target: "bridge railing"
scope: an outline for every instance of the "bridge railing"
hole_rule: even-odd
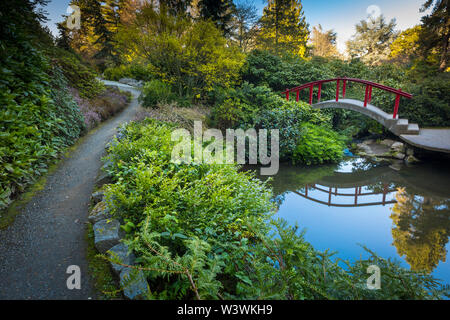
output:
[[[334,207],[352,207],[373,206],[380,205],[384,206],[387,204],[393,204],[397,202],[396,200],[387,200],[387,195],[398,190],[395,188],[390,188],[386,183],[384,186],[382,192],[363,192],[361,186],[356,186],[354,193],[346,193],[338,192],[338,188],[325,187],[315,184],[311,185],[306,185],[304,191],[305,192],[293,191],[294,193],[314,202]],[[362,203],[358,201],[361,197],[370,196],[375,196],[378,195],[382,195],[381,201],[367,202]],[[322,193],[328,194],[328,201],[320,200],[311,196],[309,191],[318,191]],[[354,203],[333,203],[332,196],[336,198],[349,197],[354,197]]]
[[[286,99],[289,100],[290,94],[291,92],[296,93],[296,101],[299,101],[299,95],[301,90],[309,88],[309,104],[313,104],[313,99],[314,87],[318,85],[318,103],[321,99],[322,88],[322,84],[336,81],[336,101],[339,101],[340,93],[340,84],[342,80],[343,85],[342,92],[342,98],[345,98],[347,86],[348,82],[353,82],[365,84],[366,86],[365,90],[364,107],[367,107],[367,104],[371,102],[372,98],[372,89],[376,88],[392,93],[396,95],[394,107],[393,118],[395,119],[397,118],[400,100],[401,96],[410,99],[413,95],[402,91],[401,89],[397,89],[373,82],[365,80],[353,78],[348,78],[344,77],[342,78],[338,78],[323,80],[316,81],[301,85],[290,89],[287,89],[282,93],[286,95]]]

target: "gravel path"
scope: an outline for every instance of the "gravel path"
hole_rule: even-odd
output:
[[[86,259],[86,243],[85,238],[88,207],[95,180],[100,168],[105,146],[115,133],[118,125],[132,119],[138,108],[137,98],[138,91],[129,86],[105,81],[106,84],[114,84],[133,93],[134,99],[126,109],[115,117],[107,121],[98,129],[87,136],[69,158],[62,161],[56,171],[48,176],[45,188],[39,192],[23,207],[13,223],[6,230],[0,230],[0,299],[95,299],[95,293],[88,274],[88,263]],[[68,290],[65,282],[69,276],[66,272],[69,265],[78,265],[81,270],[81,290]]]

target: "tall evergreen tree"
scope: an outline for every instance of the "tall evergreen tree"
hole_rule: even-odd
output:
[[[309,34],[308,27],[304,15],[301,0],[269,0],[267,6],[264,8],[263,15],[260,20],[261,30],[260,28],[259,45],[263,48],[274,52],[280,54],[287,52],[299,55],[304,57],[306,50],[306,45]]]
[[[450,5],[450,0],[427,0],[421,9],[422,12],[432,8],[431,14],[422,17],[422,30],[420,38],[420,41],[426,53],[432,52],[434,49],[440,55],[439,66],[439,71],[445,71],[448,65],[449,53],[450,23],[449,15],[450,15],[449,9]]]
[[[389,58],[390,50],[390,46],[396,38],[398,34],[395,30],[396,24],[395,19],[392,19],[388,24],[382,14],[378,17],[360,21],[360,23],[356,25],[356,34],[347,43],[347,48],[349,55],[353,58],[359,58],[364,62],[370,65],[378,65]]]
[[[231,24],[233,16],[234,4],[232,0],[200,0],[198,3],[199,12],[201,18],[206,19],[211,19],[219,29],[223,32],[225,36],[229,36],[231,34],[232,28]]]
[[[81,29],[77,31],[78,37],[87,39],[94,38],[94,40],[89,44],[97,49],[93,55],[100,69],[104,69],[108,63],[117,63],[117,56],[114,51],[114,27],[115,19],[114,15],[116,14],[114,10],[118,7],[120,0],[108,0],[103,7],[103,1],[95,0],[72,0],[71,4],[77,5],[80,9],[81,13]],[[85,42],[91,42],[90,40]]]
[[[254,34],[256,30],[256,25],[258,18],[256,7],[245,2],[238,2],[235,9],[234,16],[234,36],[236,39],[240,48],[244,51],[247,51],[254,37]]]

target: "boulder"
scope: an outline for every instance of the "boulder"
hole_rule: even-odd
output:
[[[404,153],[400,152],[395,152],[391,155],[396,159],[402,160],[404,159],[406,155]]]
[[[107,206],[105,202],[98,202],[94,207],[90,213],[88,217],[89,223],[90,221],[93,225],[94,224],[102,220],[109,219],[111,218],[110,210]]]
[[[132,300],[139,299],[143,299],[148,291],[148,284],[142,271],[143,270],[137,270],[128,268],[124,268],[120,273],[120,285],[123,291],[125,298]]]
[[[391,148],[391,151],[396,152],[404,153],[405,151],[405,147],[403,143],[400,142],[396,142],[392,144],[390,148]]]
[[[392,160],[392,164],[388,167],[396,171],[400,171],[403,167],[403,161],[397,160]]]
[[[408,155],[404,160],[407,164],[413,164],[418,163],[421,161],[412,155]]]
[[[101,170],[100,174],[98,175],[95,183],[97,186],[101,186],[105,184],[112,182],[110,174],[108,172]]]
[[[104,195],[103,191],[98,191],[94,193],[91,196],[91,198],[94,204],[97,204],[103,200]]]
[[[126,244],[122,243],[120,243],[108,250],[108,254],[109,254],[111,258],[118,259],[122,264],[131,265],[134,263],[135,257],[133,253],[129,252],[129,248]],[[111,266],[114,272],[119,275],[120,273],[125,267],[119,264],[111,263]]]
[[[103,172],[104,171],[108,171],[107,170],[113,167],[113,161],[109,159],[107,159],[104,163],[102,167]]]
[[[390,139],[385,139],[381,141],[380,144],[390,147],[395,143],[395,141]]]
[[[363,152],[359,152],[359,155],[363,156],[372,157],[391,157],[390,151],[388,147],[384,145],[373,143],[369,145],[362,143],[363,144],[358,144],[357,147]]]
[[[106,253],[109,249],[118,244],[121,237],[120,221],[115,220],[106,219],[96,222],[93,227],[95,239],[94,243],[97,250],[101,253]]]

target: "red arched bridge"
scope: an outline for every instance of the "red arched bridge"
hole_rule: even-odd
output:
[[[344,77],[310,82],[284,91],[287,100],[289,100],[291,95],[295,95],[297,101],[299,101],[301,90],[309,90],[309,104],[314,108],[320,109],[331,108],[336,108],[352,110],[363,114],[375,120],[380,123],[393,133],[410,144],[417,147],[430,150],[450,153],[450,129],[437,129],[429,128],[421,130],[417,124],[410,124],[407,119],[400,119],[398,115],[401,97],[411,99],[413,96],[407,92],[370,81],[353,78],[346,78]],[[379,89],[391,93],[396,96],[392,114],[387,113],[375,106],[371,104],[373,88]],[[365,85],[365,96],[363,101],[352,99],[346,99],[347,85],[352,82]],[[336,82],[336,99],[325,101],[321,101],[322,89],[323,84]],[[316,86],[317,88],[317,103],[314,103],[314,92]]]

